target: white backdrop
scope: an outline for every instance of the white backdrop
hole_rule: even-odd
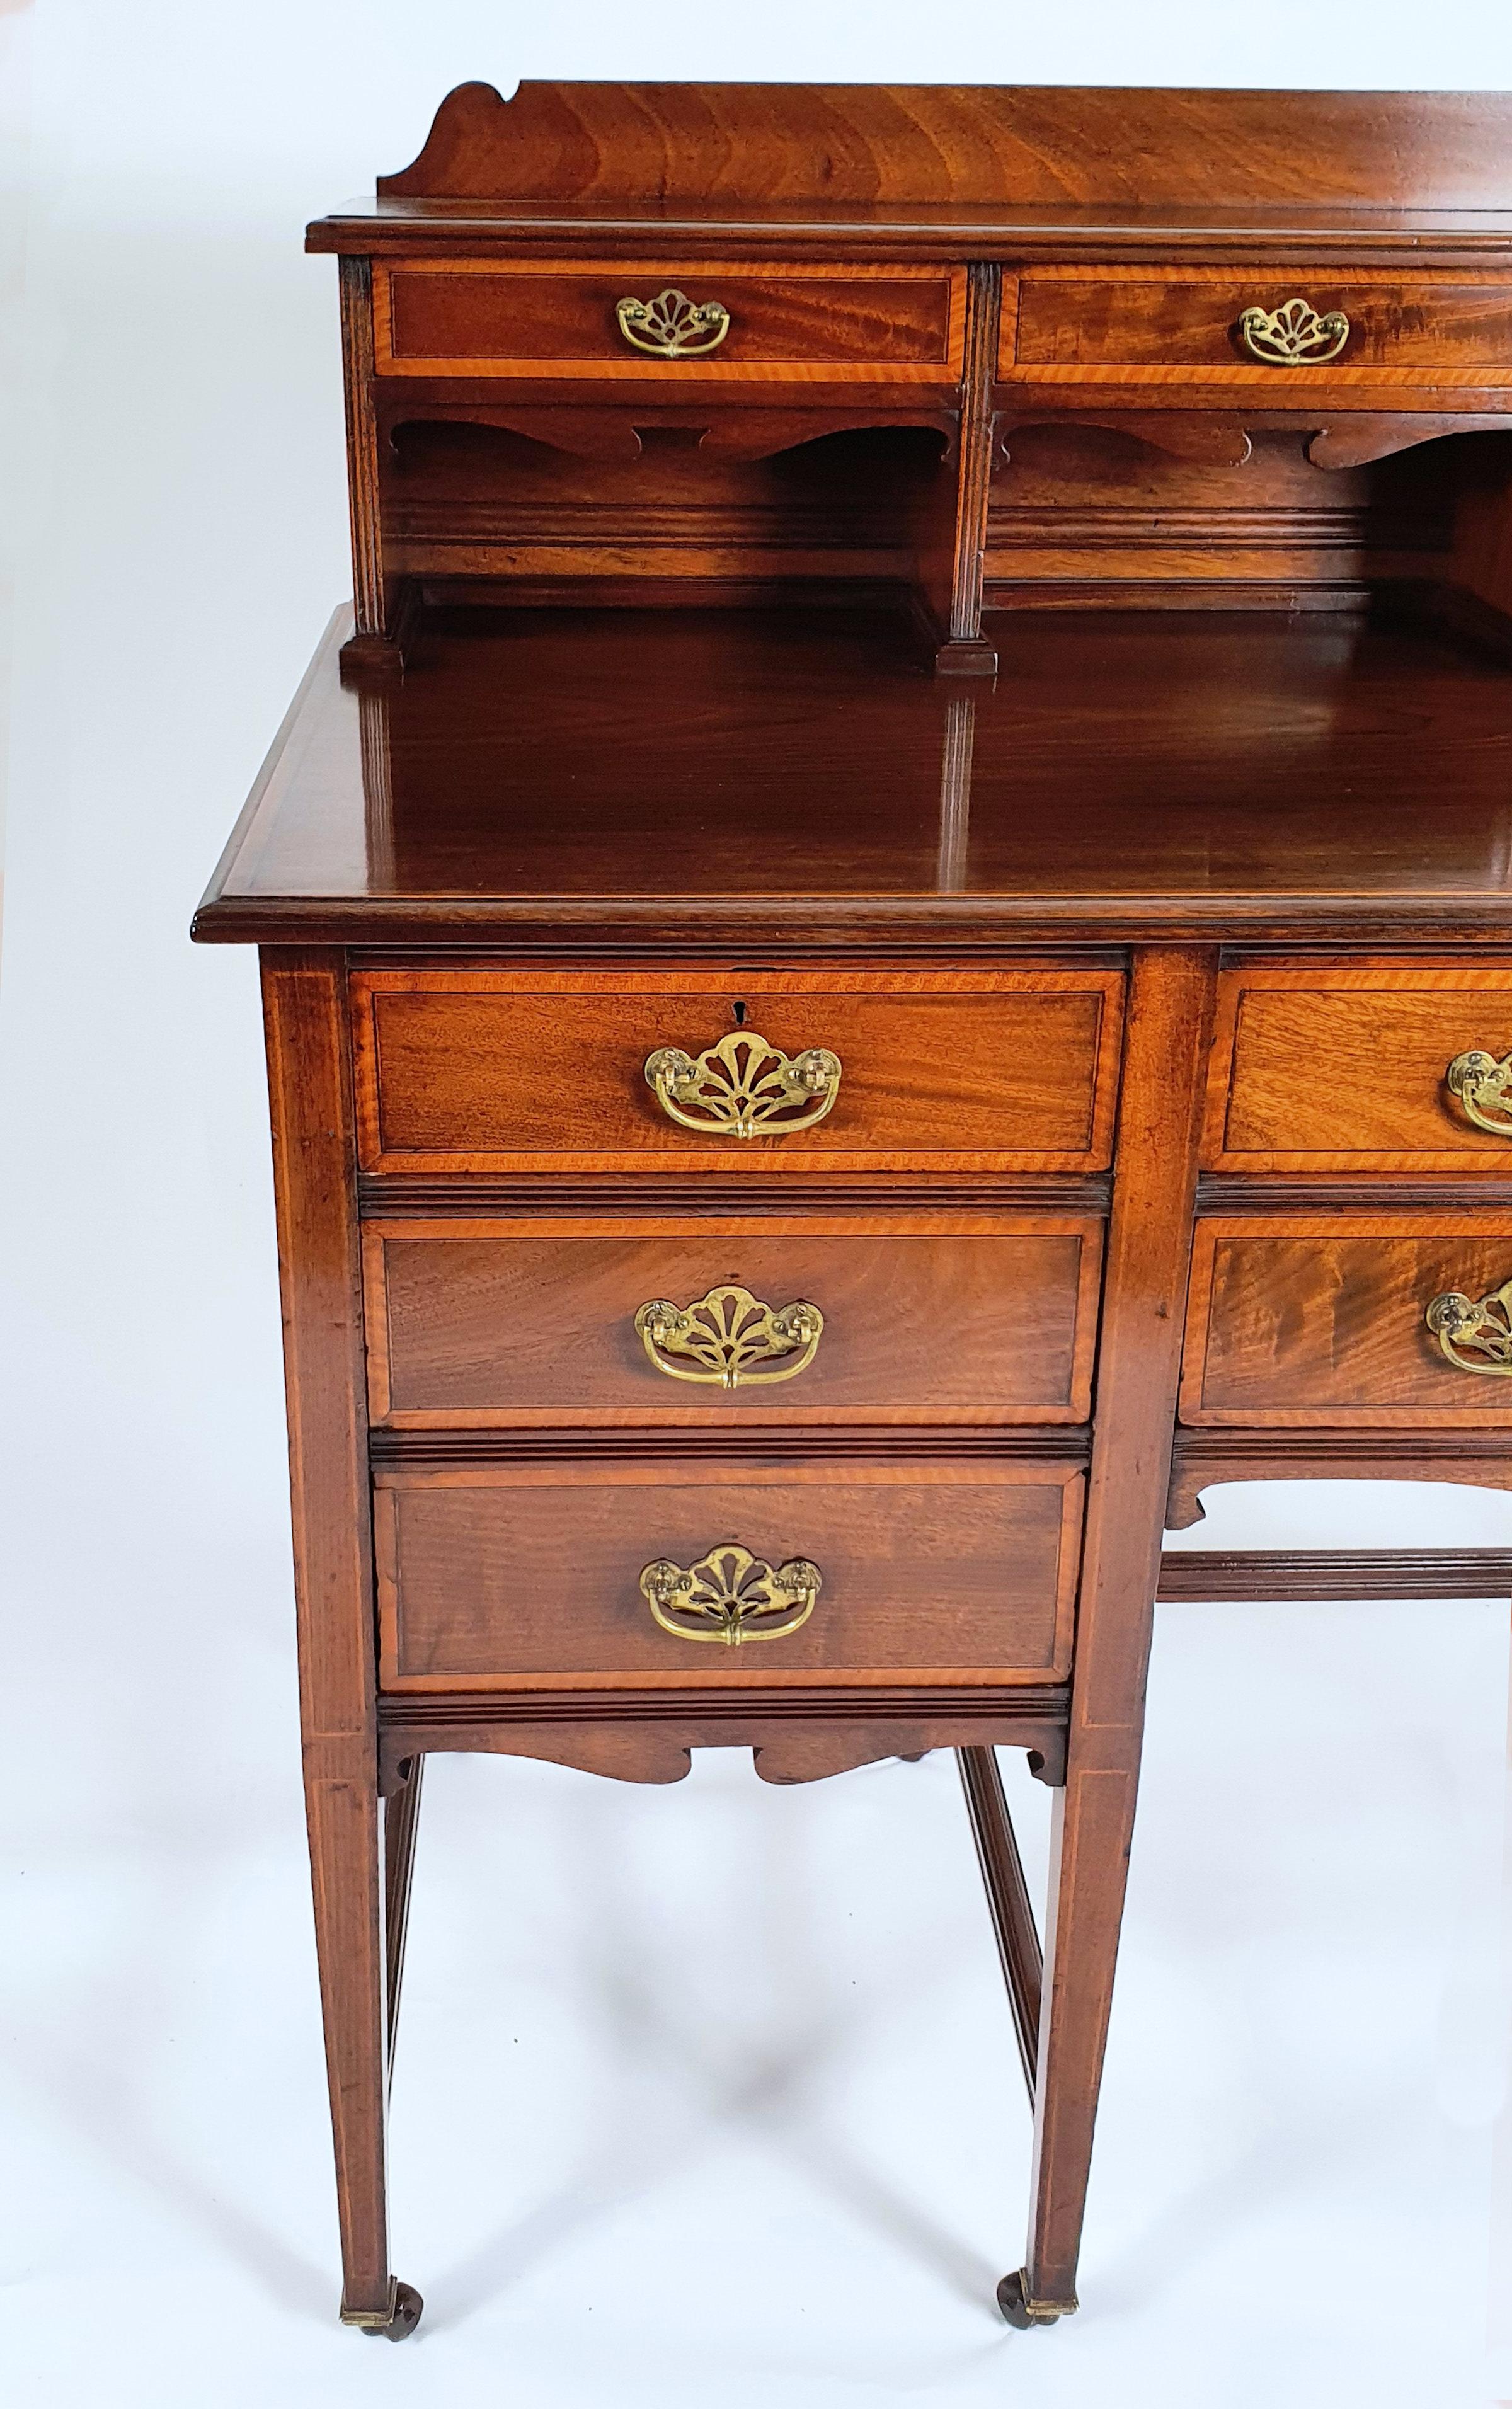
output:
[[[841,2403],[860,2389],[1048,2409],[1472,2409],[1512,2391],[1512,2196],[1504,1897],[1505,1610],[1487,1604],[1160,1611],[1143,1806],[1077,2319],[1045,2335],[1011,2335],[990,2307],[996,2276],[1020,2260],[1028,2119],[950,1759],[781,1794],[722,1753],[667,1793],[497,1761],[436,1760],[427,1791],[394,2122],[396,2266],[429,2296],[422,2334],[397,2354],[342,2332],[299,1798],[274,1256],[253,959],[187,947],[188,915],[348,570],[334,271],[300,254],[302,223],[410,157],[454,81],[549,75],[1433,85],[1512,84],[1512,23],[1505,6],[1276,0],[1263,12],[1159,6],[767,6],[738,22],[693,5],[512,13],[471,0],[268,0],[236,11],[192,0],[1,0],[0,468],[12,596],[9,888],[0,978],[7,1890],[5,2345],[12,2400],[159,2409],[473,2400],[485,2383],[536,2405]],[[1219,1498],[1200,1544],[1512,1543],[1512,1500],[1447,1490],[1302,1486]],[[1044,1794],[1013,1772],[1030,1843],[1043,1850]]]

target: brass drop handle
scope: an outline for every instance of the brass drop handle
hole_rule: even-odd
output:
[[[640,1576],[640,1588],[658,1626],[679,1638],[737,1647],[748,1641],[775,1639],[794,1633],[809,1619],[824,1582],[818,1567],[807,1559],[789,1560],[776,1569],[735,1543],[720,1545],[686,1569],[663,1559],[646,1565]]]
[[[841,1059],[825,1047],[813,1047],[790,1058],[756,1032],[744,1028],[731,1032],[696,1058],[677,1048],[657,1048],[645,1060],[644,1076],[670,1119],[700,1134],[742,1139],[795,1133],[816,1126],[834,1108],[842,1075]]]
[[[1482,1050],[1470,1050],[1456,1057],[1446,1069],[1445,1083],[1450,1093],[1460,1101],[1469,1120],[1478,1128],[1497,1135],[1512,1137],[1512,1054],[1499,1060]]]
[[[626,296],[615,304],[617,323],[624,339],[637,350],[664,359],[707,355],[721,347],[730,330],[730,312],[718,301],[696,303],[677,288],[666,288],[649,302]]]
[[[1272,312],[1254,305],[1243,310],[1237,325],[1242,344],[1252,358],[1266,365],[1294,368],[1326,363],[1339,356],[1350,335],[1350,321],[1341,310],[1320,314],[1299,296]]]
[[[1512,1378],[1512,1279],[1476,1302],[1459,1291],[1435,1295],[1426,1309],[1427,1325],[1437,1335],[1444,1357],[1458,1369],[1469,1373]]]
[[[742,1386],[770,1384],[792,1379],[813,1363],[825,1325],[820,1308],[806,1301],[796,1301],[774,1310],[741,1285],[713,1287],[704,1297],[681,1309],[665,1298],[645,1303],[637,1311],[633,1323],[654,1368],[670,1378],[733,1390]]]

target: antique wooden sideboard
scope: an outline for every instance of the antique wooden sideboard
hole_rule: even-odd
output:
[[[803,1782],[888,1754],[957,1748],[1036,2120],[1029,2252],[998,2296],[1014,2325],[1071,2311],[1132,1824],[1161,1536],[1216,1482],[1332,1475],[1512,1486],[1512,96],[538,84],[453,93],[415,163],[308,236],[339,259],[355,591],[318,654],[198,913],[196,937],[262,946],[288,1378],[304,1753],[349,2323],[399,2337],[421,2309],[388,2263],[383,2121],[424,1757],[437,1749],[512,1752],[633,1781],[675,1781],[698,1745],[748,1745],[768,1781]],[[1507,1554],[1168,1558],[1167,1584],[1203,1595],[1506,1594]],[[1056,1799],[1044,1953],[992,1751],[1023,1748]]]

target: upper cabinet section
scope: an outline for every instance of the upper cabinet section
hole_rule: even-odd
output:
[[[356,615],[346,673],[396,675],[430,612],[465,603],[773,607],[881,599],[909,620],[916,661],[951,677],[996,675],[1012,613],[1025,606],[1364,610],[1380,593],[1508,656],[1512,625],[1512,94],[538,83],[508,99],[480,83],[452,93],[412,166],[379,180],[375,199],[310,227],[310,246],[339,253]]]

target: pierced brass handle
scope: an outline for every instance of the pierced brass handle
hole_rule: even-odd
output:
[[[733,1390],[743,1385],[770,1384],[793,1378],[813,1363],[825,1324],[819,1307],[799,1299],[774,1311],[742,1285],[721,1285],[681,1310],[669,1300],[651,1300],[638,1309],[633,1321],[652,1365],[670,1378]]]
[[[750,1139],[761,1134],[783,1135],[811,1129],[828,1115],[837,1098],[842,1074],[841,1059],[828,1049],[815,1046],[790,1058],[752,1030],[732,1031],[695,1059],[677,1048],[658,1048],[646,1059],[643,1075],[670,1118],[701,1134]]]
[[[1437,1337],[1446,1359],[1458,1369],[1470,1373],[1512,1378],[1512,1279],[1476,1302],[1456,1291],[1435,1296],[1426,1309],[1426,1323]],[[1469,1360],[1460,1349],[1473,1349],[1482,1360]]]
[[[739,1646],[747,1641],[775,1639],[797,1631],[812,1613],[824,1581],[817,1566],[806,1559],[793,1559],[776,1569],[734,1543],[716,1547],[686,1570],[664,1559],[645,1565],[639,1585],[659,1627],[687,1640]]]
[[[1255,306],[1245,309],[1238,322],[1241,341],[1252,358],[1264,364],[1289,367],[1322,364],[1338,357],[1349,337],[1351,324],[1343,310],[1332,310],[1320,315],[1302,297],[1295,297],[1273,313]]]
[[[1512,1137],[1512,1054],[1498,1060],[1483,1050],[1472,1050],[1456,1057],[1448,1065],[1444,1077],[1449,1092],[1460,1100],[1471,1123],[1493,1134]]]
[[[718,301],[694,303],[677,288],[667,288],[649,302],[628,296],[616,302],[616,315],[622,337],[635,349],[664,358],[707,355],[720,347],[730,330],[730,311]]]

